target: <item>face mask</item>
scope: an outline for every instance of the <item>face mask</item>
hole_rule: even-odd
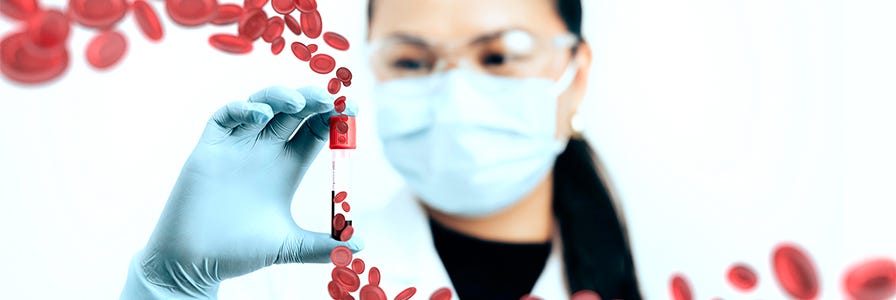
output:
[[[556,140],[558,95],[571,83],[576,69],[571,65],[557,83],[547,79],[516,79],[500,77],[459,69],[424,78],[394,80],[378,85],[374,94],[377,111],[377,131],[383,143],[386,158],[428,206],[448,214],[472,217],[490,215],[509,207],[534,190],[550,171],[556,158],[565,148],[567,140]]]

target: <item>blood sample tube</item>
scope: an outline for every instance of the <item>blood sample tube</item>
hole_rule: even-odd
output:
[[[330,140],[329,145],[332,152],[332,161],[331,168],[332,172],[331,209],[331,237],[337,240],[341,240],[350,238],[350,234],[353,230],[346,232],[344,230],[352,225],[352,220],[350,212],[350,205],[342,205],[354,199],[350,190],[351,164],[351,159],[352,153],[356,147],[355,138],[355,116],[339,115],[330,118]]]

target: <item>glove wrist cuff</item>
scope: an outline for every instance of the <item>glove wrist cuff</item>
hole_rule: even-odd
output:
[[[217,288],[206,296],[192,296],[177,290],[176,288],[159,286],[149,281],[146,276],[143,266],[143,249],[133,256],[129,264],[128,270],[128,274],[125,286],[119,300],[129,300],[133,299],[150,300],[163,299],[186,300],[217,300]]]

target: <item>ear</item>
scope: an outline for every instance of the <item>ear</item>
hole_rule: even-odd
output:
[[[574,78],[568,89],[561,94],[558,104],[557,119],[557,129],[558,127],[557,137],[569,136],[574,133],[572,126],[572,118],[578,111],[587,89],[589,75],[592,58],[592,51],[588,42],[582,41],[579,45],[572,59],[572,63],[576,64],[577,70]]]

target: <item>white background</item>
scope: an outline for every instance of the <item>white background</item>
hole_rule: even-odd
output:
[[[608,168],[625,211],[644,294],[650,299],[667,299],[669,275],[682,271],[692,283],[698,300],[718,296],[728,299],[779,299],[783,297],[771,274],[770,253],[776,244],[786,241],[800,244],[811,254],[821,274],[823,300],[843,298],[841,276],[848,266],[870,256],[896,256],[896,188],[896,140],[896,17],[896,2],[883,0],[837,1],[699,1],[586,1],[586,36],[595,48],[592,81],[583,114],[589,120],[588,134]],[[182,28],[165,19],[165,39],[159,43],[147,42],[129,16],[118,26],[130,39],[126,58],[110,71],[98,72],[88,67],[83,52],[93,32],[79,27],[71,35],[72,64],[64,77],[49,84],[28,88],[0,78],[0,261],[0,299],[116,299],[125,279],[128,259],[147,240],[179,171],[211,113],[226,102],[244,99],[258,89],[272,85],[324,85],[327,78],[313,73],[287,50],[275,57],[261,40],[252,55],[225,55],[206,44],[210,33],[237,31],[235,26]],[[356,78],[346,94],[361,106],[355,189],[366,197],[356,210],[378,207],[401,183],[382,159],[371,125],[373,111],[366,97],[371,79],[364,69],[364,2],[351,0],[319,1],[326,29],[344,33],[354,45],[349,54],[336,55],[338,61],[353,68]],[[294,214],[300,224],[316,231],[327,229],[328,153],[324,151],[306,176],[295,199]],[[745,262],[759,271],[760,285],[750,294],[738,293],[723,280],[726,269],[734,262]],[[17,26],[2,18],[0,30],[5,36]],[[152,4],[164,19],[163,4],[157,1]],[[48,3],[61,7],[66,1],[56,0]],[[305,266],[288,266],[301,273]]]

